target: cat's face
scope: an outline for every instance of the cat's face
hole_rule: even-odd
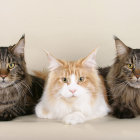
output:
[[[50,61],[50,73],[48,83],[49,84],[48,86],[51,93],[59,97],[69,98],[76,97],[81,97],[87,94],[89,94],[97,92],[97,89],[98,77],[95,65],[95,60],[94,55],[95,57],[95,52],[91,53],[93,54],[89,54],[93,56],[91,56],[81,60],[74,62],[67,62],[60,60],[53,58],[55,57],[49,56],[51,58]]]
[[[23,79],[25,71],[24,53],[24,48],[25,40],[24,35],[19,41],[18,43],[12,46],[8,47],[0,47],[0,88],[5,88],[14,84],[19,81]]]
[[[136,88],[140,88],[140,49],[132,49],[126,46],[122,41],[117,38],[116,37],[115,43],[116,41],[117,54],[118,64],[120,68],[120,74],[122,77],[122,79],[124,79],[126,83],[132,87]]]

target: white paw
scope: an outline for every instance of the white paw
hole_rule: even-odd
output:
[[[45,108],[43,108],[42,104],[39,103],[36,107],[35,110],[35,114],[36,112],[37,117],[41,118],[45,118],[44,119],[46,118],[47,119],[52,119],[52,115],[51,114],[47,112]]]
[[[76,125],[74,124],[83,123],[85,120],[85,116],[80,112],[73,112],[75,113],[68,114],[68,115],[64,117],[63,121],[67,124]]]

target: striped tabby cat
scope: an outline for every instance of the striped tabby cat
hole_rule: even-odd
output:
[[[44,86],[44,81],[36,77],[29,75],[26,70],[26,65],[24,57],[24,52],[25,38],[26,37],[22,36],[18,43],[12,46],[6,47],[0,47],[0,121],[8,121],[13,119],[18,116],[34,113],[33,112],[34,107],[41,95],[43,86]]]
[[[125,45],[119,38],[115,37],[114,36],[115,41],[117,54],[114,64],[110,67],[103,68],[99,69],[100,73],[103,75],[106,80],[106,84],[108,88],[108,96],[112,109],[112,114],[116,117],[121,119],[126,118],[133,118],[140,114],[140,49],[133,49]]]

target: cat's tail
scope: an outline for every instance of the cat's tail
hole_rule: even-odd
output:
[[[46,70],[42,70],[44,71],[33,71],[34,75],[44,80],[46,80],[46,79],[48,76],[48,71]]]

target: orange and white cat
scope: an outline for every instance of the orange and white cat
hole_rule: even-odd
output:
[[[100,117],[107,115],[110,110],[107,104],[106,92],[102,78],[99,75],[96,69],[96,63],[95,58],[96,54],[96,50],[94,50],[90,55],[84,58],[74,62],[68,62],[61,60],[57,59],[50,54],[48,52],[49,68],[49,72],[46,84],[43,95],[40,101],[37,105],[35,109],[36,114],[39,118],[56,119],[61,120],[67,124],[75,124],[84,122],[88,120]]]

